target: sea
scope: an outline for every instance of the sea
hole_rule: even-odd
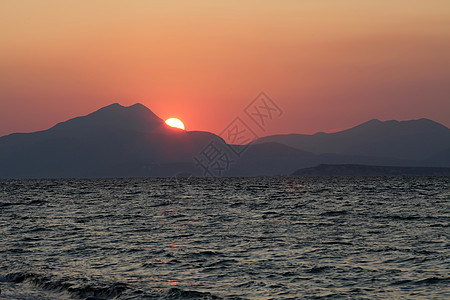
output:
[[[0,299],[315,299],[450,299],[450,177],[257,177],[253,178],[177,178],[0,180]]]

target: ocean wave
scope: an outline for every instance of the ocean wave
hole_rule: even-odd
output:
[[[334,211],[327,211],[320,214],[318,215],[323,216],[338,216],[345,215],[349,214],[349,211],[345,210],[338,210]]]
[[[450,283],[450,277],[446,277],[442,278],[438,277],[431,277],[427,278],[418,280],[400,280],[392,283],[392,285],[414,285],[414,286],[422,284],[422,285],[441,284],[446,284]]]
[[[0,207],[16,206],[21,205],[29,206],[30,205],[41,205],[47,203],[47,201],[43,200],[32,200],[28,202],[0,202]]]
[[[315,266],[307,270],[308,273],[313,273],[315,274],[325,272],[334,268],[335,267],[329,266]]]
[[[224,299],[207,292],[203,292],[184,290],[177,288],[171,288],[166,292],[162,294],[163,299],[168,299],[172,300],[179,299],[210,299]],[[237,299],[239,298],[234,298]]]
[[[16,203],[4,202],[0,202],[0,207],[3,207],[1,208],[5,207],[19,205],[23,205],[26,203]]]
[[[18,272],[16,273],[10,273],[4,276],[0,274],[0,282],[6,283],[25,284],[37,287],[43,290],[69,295],[70,299],[100,300],[115,299],[162,299],[166,300],[189,299],[202,299],[206,300],[213,299],[222,299],[237,300],[242,298],[233,296],[224,298],[214,295],[209,292],[204,292],[192,290],[184,290],[179,288],[157,289],[152,289],[145,291],[122,282],[117,282],[109,284],[103,284],[95,282],[86,282],[78,283],[72,279],[58,279],[53,277],[40,274],[24,272]]]
[[[443,278],[435,277],[430,277],[425,279],[416,281],[416,283],[421,284],[433,284],[446,283],[450,283],[450,277]]]
[[[78,284],[71,280],[60,279],[49,276],[33,273],[21,272],[19,273],[11,273],[4,276],[0,276],[0,281],[21,284],[27,284],[35,286],[45,290],[60,292],[64,292],[77,299],[112,299],[119,296],[128,288],[126,284],[122,283],[114,283],[109,285],[91,284]]]

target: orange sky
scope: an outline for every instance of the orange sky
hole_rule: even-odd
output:
[[[234,117],[243,115],[243,109],[261,91],[265,91],[285,111],[282,116],[268,125],[266,133],[257,131],[258,135],[295,132],[306,133],[343,129],[373,118],[405,120],[426,117],[450,126],[450,0],[409,0],[347,1],[331,0],[177,1],[96,1],[25,0],[15,1],[0,0],[0,136],[14,132],[29,132],[48,128],[60,121],[88,113],[116,101],[126,106],[140,101],[162,118],[179,117],[189,130],[204,130],[220,133]]]

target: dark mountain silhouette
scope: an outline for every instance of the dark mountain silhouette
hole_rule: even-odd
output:
[[[60,123],[48,130],[53,132],[58,131],[64,131],[65,133],[86,134],[94,131],[98,132],[117,131],[130,131],[146,133],[156,131],[163,131],[167,129],[163,120],[153,113],[150,109],[139,103],[133,105],[128,107],[125,107],[117,103],[115,103],[102,108],[86,116],[78,117]]]
[[[174,176],[181,174],[203,175],[204,171],[194,159],[212,142],[237,152],[246,149],[240,157],[234,157],[222,175],[236,176],[288,175],[300,168],[312,167],[321,164],[352,164],[408,166],[435,165],[448,160],[450,145],[440,151],[435,151],[442,142],[442,137],[448,137],[448,128],[428,120],[422,120],[407,122],[390,122],[370,121],[348,130],[336,134],[296,135],[266,137],[249,146],[226,145],[223,139],[209,132],[188,131],[172,128],[141,103],[126,107],[116,103],[105,107],[85,116],[74,118],[58,124],[47,130],[31,133],[18,133],[0,137],[0,178],[122,177],[161,176]],[[406,146],[411,149],[411,155],[391,155],[403,152]],[[428,150],[427,158],[420,162],[409,157],[423,157]],[[378,149],[374,155],[370,155],[372,147]],[[279,142],[261,142],[272,139]],[[406,145],[397,141],[410,141]],[[388,148],[389,143],[393,146],[394,150]]]
[[[436,166],[450,166],[450,148],[440,151],[430,156],[426,161],[428,164]]]
[[[229,171],[224,175],[233,176],[261,176],[288,175],[301,168],[312,167],[317,165],[326,163],[331,164],[356,164],[379,165],[404,166],[421,166],[421,162],[391,158],[335,154],[321,154],[319,155],[304,151],[278,143],[264,143],[258,144],[250,145],[242,157],[233,164]]]
[[[300,166],[313,164],[316,158],[315,154],[277,143],[264,143],[260,144],[250,145],[244,153],[241,158],[236,161],[225,175],[230,176],[260,176],[283,175],[290,174]]]
[[[192,162],[192,157],[197,153],[211,140],[220,138],[212,133],[195,131],[189,132],[169,127],[150,110],[141,104],[125,107],[118,104],[113,104],[88,115],[72,119],[58,124],[47,130],[31,133],[12,134],[0,138],[0,177],[91,177],[171,175],[171,171]]]
[[[383,166],[378,166],[360,165],[350,164],[336,165],[322,164],[314,167],[300,169],[291,174],[294,176],[450,176],[450,168],[428,167],[405,167]]]
[[[349,129],[334,133],[318,133],[311,135],[298,134],[278,135],[274,135],[261,138],[255,141],[255,143],[275,142],[317,154],[332,153],[339,154],[378,157],[388,157],[405,160],[422,160],[427,163],[432,161],[431,156],[439,153],[450,148],[450,129],[436,122],[426,119],[418,119],[420,120],[400,121],[386,121],[372,120]],[[435,162],[441,161],[438,157]]]

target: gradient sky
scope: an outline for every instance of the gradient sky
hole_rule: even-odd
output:
[[[156,1],[144,0],[120,1],[0,0],[0,136],[14,132],[27,132],[46,129],[58,122],[89,113],[103,106],[116,102],[126,106],[140,101],[162,118],[179,117],[185,124],[187,130],[204,130],[220,133],[234,117],[243,115],[243,109],[261,91],[265,91],[284,111],[283,115],[269,124],[267,132],[258,135],[295,132],[306,133],[344,129],[373,118],[406,120],[426,117],[450,127],[450,0],[412,0],[342,1],[338,0],[222,1]]]

